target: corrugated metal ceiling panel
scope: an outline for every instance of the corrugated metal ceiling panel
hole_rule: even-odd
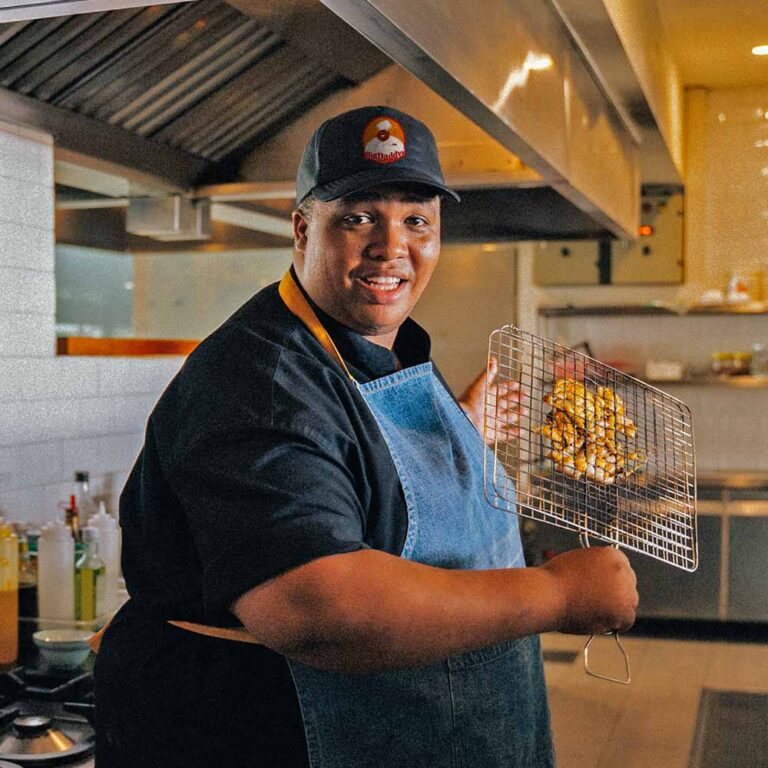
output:
[[[345,79],[305,56],[272,31],[219,0],[199,0],[194,3],[155,6],[0,25],[0,85],[4,88],[183,149],[211,161],[220,161],[251,147],[254,142],[336,89],[347,84]]]

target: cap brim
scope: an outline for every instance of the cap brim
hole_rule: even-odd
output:
[[[326,202],[338,199],[347,195],[358,193],[370,188],[396,184],[407,185],[411,184],[432,189],[438,194],[448,197],[459,203],[461,199],[456,192],[428,175],[419,173],[411,169],[392,167],[386,168],[383,167],[362,171],[311,189],[311,194],[320,201]]]

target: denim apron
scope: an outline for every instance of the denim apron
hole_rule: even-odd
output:
[[[539,638],[530,636],[415,668],[358,675],[330,672],[288,660],[299,697],[311,768],[548,768],[554,764]],[[433,372],[431,363],[426,362],[357,387],[375,418],[389,448],[404,494],[409,519],[402,558],[442,568],[479,569],[524,567],[517,517],[491,507],[483,494],[483,459],[486,449],[479,434]],[[315,332],[316,317],[305,319],[307,309],[315,315],[288,274],[281,285],[281,294],[289,307]],[[327,347],[321,330],[314,334]],[[347,370],[334,346],[337,361]]]

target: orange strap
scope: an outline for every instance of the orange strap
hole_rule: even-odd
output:
[[[289,270],[282,279],[279,285],[279,294],[290,311],[299,318],[328,353],[337,361],[351,381],[356,382],[351,374],[331,337],[321,323],[315,312],[298,286]]]
[[[295,281],[289,269],[279,283],[279,294],[290,311],[302,321],[330,356],[336,360],[351,381],[355,381],[333,341]],[[212,637],[245,643],[260,644],[258,640],[244,628],[234,628],[216,627],[185,621],[167,621],[172,625],[185,630]],[[108,621],[105,626],[90,638],[89,643],[94,653],[98,652],[104,633],[109,625]]]
[[[255,644],[261,643],[244,628],[235,628],[217,627],[183,621],[168,621],[167,623],[187,631],[211,637],[233,641]],[[110,618],[108,622],[88,639],[88,643],[91,649],[94,653],[98,653],[104,635],[113,618]]]
[[[260,642],[244,628],[235,628],[217,627],[182,621],[168,621],[169,624],[185,630],[212,637],[234,641],[255,644],[260,644]]]

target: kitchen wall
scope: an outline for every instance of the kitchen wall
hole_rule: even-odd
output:
[[[178,338],[199,339],[207,335],[256,292],[267,285],[280,280],[291,263],[292,252],[290,248],[217,252],[197,252],[189,251],[134,254],[134,328],[136,336],[151,338]]]
[[[51,137],[0,122],[0,513],[10,519],[43,522],[56,515],[58,502],[67,498],[74,469],[91,470],[95,493],[104,495],[112,506],[140,446],[145,419],[160,392],[181,363],[181,359],[121,359],[55,357],[55,319],[53,165],[53,147]]]
[[[768,118],[768,87],[716,90],[693,89],[686,91],[685,151],[687,162],[685,212],[685,281],[679,286],[536,287],[533,280],[534,245],[522,243],[519,248],[520,324],[567,343],[589,340],[598,357],[642,362],[646,359],[675,359],[703,366],[712,351],[749,350],[753,342],[768,343],[768,316],[692,318],[667,317],[577,318],[542,321],[537,312],[541,305],[644,304],[655,300],[681,309],[697,301],[705,289],[723,288],[732,269],[746,275],[754,298],[768,300]],[[730,389],[725,387],[668,385],[664,387],[687,402],[693,409],[699,465],[704,470],[735,469],[768,469],[768,454],[762,448],[768,428],[768,389]]]
[[[256,291],[280,278],[291,263],[291,249],[264,249],[260,250],[211,253],[182,252],[135,254],[134,259],[134,324],[137,335],[160,338],[200,338],[208,334]],[[499,325],[514,320],[515,294],[515,245],[510,243],[445,245],[431,283],[417,306],[413,316],[429,330],[433,341],[433,356],[450,386],[459,394],[485,365],[489,332]]]
[[[427,288],[414,312],[414,318],[429,331],[432,339],[432,356],[453,392],[458,396],[485,367],[488,353],[488,340],[490,332],[504,324],[514,322],[517,297],[515,271],[517,246],[513,243],[488,243],[484,244],[455,244],[443,246],[440,261]]]

